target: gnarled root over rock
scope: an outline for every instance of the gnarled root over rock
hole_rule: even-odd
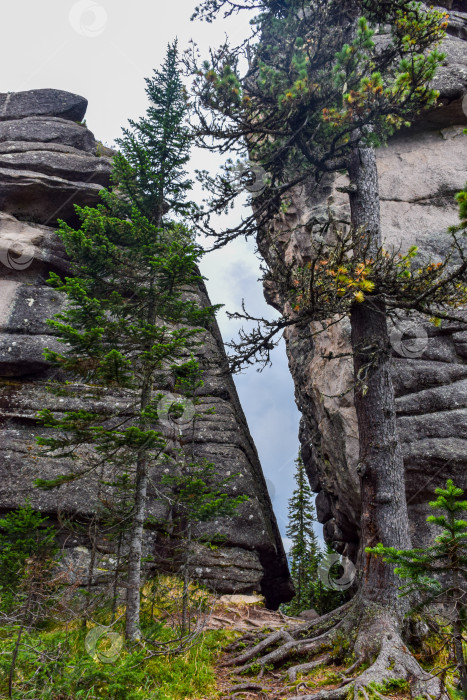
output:
[[[259,667],[261,677],[267,665],[281,664],[301,656],[305,657],[303,662],[288,670],[289,680],[296,681],[298,673],[305,673],[331,659],[327,652],[343,639],[351,641],[356,661],[342,675],[342,682],[337,688],[319,691],[313,694],[294,696],[294,700],[342,700],[353,695],[354,700],[361,698],[368,700],[369,696],[384,698],[384,688],[392,681],[407,681],[410,685],[412,697],[422,697],[428,700],[450,700],[439,678],[423,670],[402,639],[396,614],[379,605],[362,601],[358,595],[353,600],[336,610],[305,625],[296,625],[276,631],[228,661],[224,665],[237,666],[240,673]],[[361,666],[368,666],[363,671],[356,673]]]

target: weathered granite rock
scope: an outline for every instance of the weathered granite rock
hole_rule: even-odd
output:
[[[0,210],[13,215],[23,220],[51,225],[62,219],[75,222],[74,203],[78,203],[82,206],[94,206],[100,202],[99,193],[103,186],[90,180],[86,181],[75,180],[71,181],[64,178],[27,170],[17,170],[0,167]]]
[[[35,172],[65,179],[70,181],[87,182],[91,181],[105,187],[110,184],[111,163],[107,158],[97,158],[93,155],[83,153],[70,148],[66,151],[62,151],[55,145],[39,148],[39,144],[22,144],[18,142],[12,145],[0,144],[0,169],[6,169]]]
[[[0,121],[20,119],[32,116],[38,116],[57,117],[73,121],[82,121],[85,115],[87,107],[87,100],[81,96],[64,91],[53,89],[36,89],[14,93],[0,93]]]
[[[446,60],[434,83],[441,93],[441,106],[429,113],[425,113],[413,127],[397,135],[378,154],[383,234],[387,245],[407,250],[410,245],[418,245],[425,258],[439,259],[449,244],[446,228],[458,222],[458,208],[453,196],[467,181],[467,138],[463,134],[467,121],[462,105],[467,93],[467,7],[465,3],[449,2],[443,4],[454,9],[445,46]],[[417,337],[412,355],[395,328],[392,336],[394,353],[393,378],[397,400],[398,427],[406,468],[406,489],[414,543],[421,545],[430,537],[426,526],[427,504],[435,488],[451,477],[467,491],[467,332],[464,327],[444,326],[439,330],[414,318],[413,327]],[[312,488],[318,494],[316,502],[318,518],[324,525],[324,537],[340,552],[355,557],[358,550],[360,513],[359,478],[356,469],[358,458],[358,429],[352,395],[352,358],[324,359],[321,355],[347,353],[350,348],[350,323],[344,323],[312,338],[313,328],[289,328],[285,334],[290,369],[294,380],[297,405],[302,414],[300,436],[303,457]],[[257,242],[273,273],[265,285],[266,300],[281,311],[284,305],[274,283],[275,256],[278,250],[285,262],[310,260],[313,228],[326,220],[327,210],[330,205],[341,220],[350,220],[347,197],[336,189],[346,184],[346,177],[339,175],[326,177],[317,191],[308,184],[292,192],[291,204],[276,222],[274,230],[275,249],[270,248],[264,231]]]
[[[93,133],[83,126],[64,119],[53,117],[26,117],[22,119],[0,122],[0,143],[6,142],[32,142],[44,144],[54,143],[63,146],[69,146],[85,152],[95,153],[96,143]]]
[[[110,413],[117,402],[131,416],[127,396],[113,392],[100,397],[89,394],[89,387],[75,385],[71,396],[63,397],[47,390],[47,382],[56,376],[43,357],[43,349],[61,347],[46,321],[63,307],[64,298],[45,284],[50,272],[68,273],[68,263],[63,247],[52,225],[59,217],[73,222],[73,204],[96,204],[100,188],[109,182],[110,159],[91,154],[91,149],[74,147],[92,142],[85,137],[76,142],[75,133],[63,127],[62,120],[47,119],[38,126],[38,119],[23,119],[25,129],[18,129],[18,120],[14,121],[13,137],[7,121],[0,125],[0,132],[8,137],[0,143],[0,512],[19,506],[28,496],[34,506],[55,520],[59,511],[89,522],[102,500],[113,498],[112,490],[103,486],[99,489],[92,477],[64,485],[57,491],[41,491],[33,488],[34,478],[56,478],[68,466],[47,456],[35,446],[35,435],[46,432],[38,423],[36,416],[39,410],[49,408],[57,413],[82,407],[90,399],[94,410]],[[197,528],[195,534],[209,536],[219,533],[225,538],[215,551],[201,545],[194,545],[192,564],[196,577],[220,593],[242,593],[261,592],[272,608],[291,598],[292,590],[285,554],[258,457],[231,377],[226,372],[226,357],[217,324],[207,329],[200,361],[206,367],[199,411],[214,409],[216,413],[203,415],[196,421],[194,456],[212,461],[222,475],[237,474],[228,487],[232,495],[246,494],[250,497],[233,518],[220,518]],[[85,535],[79,538],[69,535],[62,540],[67,551],[63,566],[75,571],[76,581],[85,583],[90,560],[89,543]],[[167,536],[154,525],[145,538],[146,553],[153,555],[157,565],[170,567]],[[104,541],[98,545],[99,565],[92,586],[99,586],[109,579],[108,564],[113,555]],[[153,488],[149,495],[149,515],[162,524],[168,516],[167,504]],[[80,100],[61,94],[57,105],[49,102],[49,112],[58,113],[65,104],[81,104]],[[206,289],[201,285],[197,293],[202,304],[209,304]],[[151,474],[152,483],[159,483],[161,466],[155,466]],[[29,138],[26,123],[32,124],[33,138]]]
[[[0,211],[30,222],[54,225],[58,218],[76,222],[74,204],[78,203],[82,206],[93,206],[100,202],[99,190],[110,183],[111,161],[111,152],[98,158],[94,136],[82,125],[75,124],[69,119],[83,119],[88,101],[76,95],[54,90],[38,90],[0,96],[0,157]]]

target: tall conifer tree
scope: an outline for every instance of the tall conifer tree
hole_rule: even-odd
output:
[[[166,385],[168,375],[188,363],[191,369],[194,361],[189,355],[200,343],[199,333],[213,315],[213,308],[202,308],[185,293],[195,290],[201,279],[197,266],[201,253],[188,229],[169,216],[175,212],[179,217],[190,209],[184,198],[191,185],[183,169],[189,154],[189,138],[186,122],[186,101],[178,70],[177,46],[169,46],[163,68],[146,81],[150,104],[145,118],[130,124],[119,144],[122,152],[115,157],[114,188],[102,192],[103,204],[93,208],[76,208],[81,224],[77,230],[61,222],[59,234],[72,261],[73,276],[62,280],[52,272],[49,283],[68,297],[68,306],[56,319],[49,322],[61,341],[69,346],[62,353],[48,352],[48,359],[78,377],[85,390],[79,410],[67,412],[62,419],[47,411],[41,413],[47,427],[55,429],[51,436],[38,438],[57,458],[70,457],[74,466],[69,473],[52,481],[38,480],[37,486],[51,488],[95,471],[98,476],[112,471],[116,479],[128,477],[133,490],[127,571],[126,637],[133,641],[140,637],[140,598],[143,531],[146,514],[149,471],[156,463],[166,448],[166,440],[158,425],[158,405],[161,395],[157,388]],[[102,397],[102,388],[118,391],[118,399],[100,412],[96,407],[95,397]],[[86,410],[86,394],[94,401],[92,408]]]
[[[327,585],[321,580],[320,567],[325,566],[327,561],[335,561],[336,553],[328,544],[324,553],[320,547],[318,539],[313,526],[316,521],[315,507],[313,503],[313,497],[303,461],[299,453],[296,463],[295,481],[296,487],[289,501],[289,519],[286,534],[293,541],[289,552],[291,573],[296,593],[294,599],[288,604],[283,606],[284,613],[294,616],[307,609],[314,609],[321,615],[333,610],[343,603],[347,598],[345,591]]]
[[[296,487],[289,501],[288,513],[289,519],[286,534],[293,542],[289,553],[292,579],[295,587],[296,595],[287,608],[288,614],[294,615],[312,606],[312,583],[318,577],[319,554],[319,547],[317,537],[314,531],[313,525],[316,520],[312,494],[301,455],[299,455],[295,463],[296,467],[295,477]]]

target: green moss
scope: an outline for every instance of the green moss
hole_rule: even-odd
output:
[[[331,648],[329,654],[332,660],[336,663],[348,663],[352,662],[352,651],[353,645],[352,640],[347,636],[340,633],[337,633],[333,639]]]
[[[373,689],[379,693],[383,694],[394,693],[403,693],[410,692],[410,685],[407,680],[399,679],[390,679],[386,680],[379,684],[374,683],[370,683],[369,688]]]

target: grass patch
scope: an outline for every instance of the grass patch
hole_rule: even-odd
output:
[[[45,617],[35,623],[33,628],[24,628],[19,646],[13,684],[13,699],[20,700],[182,700],[203,697],[216,698],[216,677],[215,665],[224,648],[237,637],[235,632],[223,630],[206,631],[194,637],[190,643],[181,648],[177,640],[180,634],[180,612],[179,581],[175,579],[164,578],[147,584],[142,591],[141,625],[144,644],[133,644],[124,641],[124,606],[116,610],[117,621],[111,628],[107,627],[111,618],[109,607],[93,610],[92,621],[86,620],[75,610],[73,620]],[[0,624],[0,698],[8,698],[8,681],[11,663],[18,637],[19,628],[17,624]],[[206,591],[194,587],[190,592],[189,617],[195,620],[209,609]]]
[[[221,650],[233,637],[225,631],[208,631],[201,636],[199,642],[184,654],[147,658],[147,651],[136,647],[130,648],[124,644],[116,659],[109,663],[100,661],[97,655],[109,653],[109,640],[104,638],[96,647],[96,653],[92,656],[86,651],[85,640],[93,626],[85,628],[65,629],[61,628],[24,633],[16,667],[13,697],[22,700],[77,700],[95,698],[111,698],[115,700],[180,700],[204,696],[215,697],[216,676],[213,668]],[[2,627],[0,631],[0,697],[8,698],[8,678],[11,659],[18,631],[13,627]],[[171,631],[163,629],[159,638],[168,637]]]

